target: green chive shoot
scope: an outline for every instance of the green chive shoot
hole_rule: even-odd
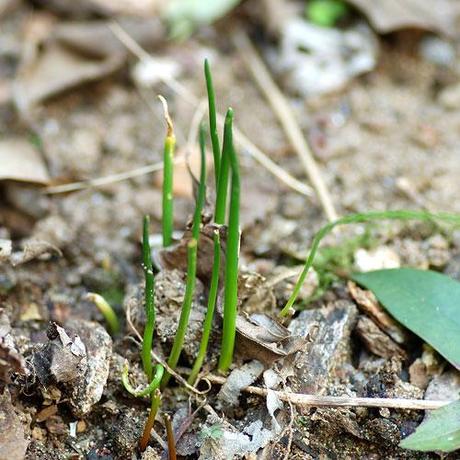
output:
[[[206,171],[205,140],[204,129],[202,125],[200,128],[200,149],[201,157],[200,180],[192,226],[192,237],[188,243],[187,248],[187,270],[186,289],[180,315],[179,322],[172,348],[168,361],[168,366],[175,370],[182,350],[191,311],[196,282],[197,251],[201,222],[201,215],[205,200],[206,192]],[[168,372],[165,372],[162,382],[162,389],[166,386],[171,376]]]
[[[231,181],[230,209],[227,241],[225,273],[224,296],[223,323],[223,331],[221,351],[218,368],[222,372],[226,372],[232,363],[235,342],[238,294],[238,269],[240,237],[239,221],[240,203],[240,176],[238,158],[235,150],[233,146],[232,131],[232,127],[233,115],[229,119],[227,140],[229,152],[229,158],[232,172]],[[230,108],[227,113],[233,114]]]
[[[163,105],[165,119],[167,124],[167,132],[164,144],[163,165],[163,178],[162,201],[162,225],[163,247],[167,247],[172,244],[173,224],[173,181],[175,138],[172,121],[169,114],[166,100],[161,95],[159,97]]]
[[[207,59],[205,59],[204,68],[207,90],[208,97],[209,117],[210,133],[212,148],[214,163],[215,182],[216,190],[218,182],[220,166],[220,145],[217,128],[217,121],[215,99],[215,94],[213,86],[212,77],[209,63]]]
[[[433,221],[437,220],[453,224],[460,224],[460,216],[455,214],[445,213],[431,213],[426,211],[400,210],[390,210],[386,211],[371,211],[362,213],[358,213],[349,215],[327,224],[317,232],[312,242],[310,251],[308,255],[303,269],[295,285],[292,293],[288,301],[279,314],[279,316],[284,317],[293,312],[293,306],[301,289],[309,270],[313,266],[314,259],[320,244],[321,240],[337,226],[347,224],[364,223],[383,220],[412,220]]]

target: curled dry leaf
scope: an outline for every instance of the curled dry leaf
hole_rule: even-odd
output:
[[[275,361],[290,355],[302,349],[308,341],[308,337],[302,337],[297,335],[293,335],[288,329],[275,319],[265,314],[254,314],[250,316],[242,314],[238,314],[236,322],[237,337],[237,351],[246,359],[250,358],[258,360],[267,365],[271,364]]]
[[[367,315],[387,334],[398,344],[404,344],[408,339],[409,335],[406,330],[402,327],[387,313],[383,310],[374,294],[370,291],[361,288],[351,281],[349,281],[347,286],[350,294],[360,309],[362,311]]]
[[[62,256],[60,249],[49,243],[45,241],[34,240],[30,240],[25,243],[22,251],[16,252],[11,255],[10,261],[13,266],[21,265],[34,259],[45,257],[54,256],[52,255]]]
[[[63,23],[55,27],[50,36],[37,45],[37,49],[32,59],[26,60],[16,78],[14,88],[14,100],[16,105],[22,113],[26,113],[33,106],[51,97],[70,89],[86,83],[104,78],[121,68],[125,62],[128,55],[127,50],[110,29],[107,21]],[[163,36],[164,31],[158,19],[136,19],[132,18],[120,21],[121,26],[139,43],[143,46],[150,46],[157,43]]]

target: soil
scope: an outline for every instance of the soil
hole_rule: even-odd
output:
[[[133,179],[63,194],[48,194],[45,187],[5,180],[0,182],[0,240],[12,241],[13,253],[20,254],[28,240],[40,240],[51,244],[16,266],[0,258],[0,352],[0,371],[6,362],[7,372],[0,375],[0,412],[10,417],[0,448],[0,459],[96,459],[167,458],[166,436],[162,417],[158,417],[148,450],[140,454],[137,444],[150,407],[148,398],[134,398],[122,388],[120,377],[126,359],[134,382],[145,385],[138,340],[125,318],[128,310],[135,327],[142,333],[145,322],[140,244],[142,215],[150,214],[152,241],[158,240],[161,229],[161,191],[158,174],[146,174]],[[327,96],[305,99],[286,92],[313,150],[338,213],[391,209],[425,209],[460,212],[460,163],[458,159],[459,109],[443,102],[442,93],[455,87],[455,71],[426,61],[406,47],[405,34],[382,38],[378,68],[366,75],[352,80],[342,91]],[[263,350],[257,355],[263,364],[249,380],[251,384],[308,393],[336,395],[423,398],[426,389],[449,371],[455,381],[458,377],[445,361],[407,332],[392,334],[364,309],[345,278],[353,266],[357,240],[372,257],[374,248],[387,248],[402,265],[441,270],[460,280],[460,235],[447,228],[428,225],[393,223],[371,227],[367,234],[363,225],[343,229],[327,239],[326,246],[342,248],[345,258],[310,277],[300,297],[316,299],[286,324],[286,333],[307,336],[307,345],[274,357]],[[254,394],[237,393],[235,405],[220,394],[220,385],[213,384],[205,396],[187,390],[173,379],[171,386],[163,392],[162,411],[173,416],[178,454],[184,458],[224,458],[228,457],[309,459],[369,458],[432,459],[436,454],[405,451],[397,444],[424,419],[421,411],[356,408],[296,408],[281,404],[271,416],[269,402]],[[179,150],[184,150],[195,108],[161,82],[152,90],[136,88],[128,72],[136,61],[131,57],[118,73],[60,94],[21,116],[9,101],[0,105],[1,137],[21,137],[38,146],[52,180],[62,183],[106,176],[161,161],[165,127],[157,92],[166,96],[175,127]],[[242,181],[241,312],[273,314],[285,302],[293,284],[293,277],[269,284],[287,270],[301,264],[315,231],[326,221],[316,197],[302,196],[277,180],[241,150]],[[244,66],[238,51],[228,45],[225,26],[206,27],[182,44],[158,45],[153,52],[181,64],[180,83],[199,98],[206,96],[201,64],[204,56],[211,55],[219,111],[230,105],[234,108],[237,126],[267,155],[305,184],[305,175],[276,118]],[[185,274],[179,265],[165,269],[156,277],[157,328],[153,351],[163,359],[169,353],[184,293]],[[7,87],[18,71],[22,50],[23,30],[34,16],[44,14],[26,2],[2,17],[2,41],[9,44],[8,52],[0,52],[0,90]],[[206,304],[206,281],[197,286],[193,314],[178,372],[186,376],[198,346]],[[89,292],[98,292],[113,306],[121,322],[121,332],[110,338],[98,308],[84,297]],[[174,228],[182,232],[188,224],[195,203],[187,190],[177,192]],[[219,322],[217,318],[204,371],[214,373],[219,353]],[[247,346],[239,348],[233,368],[254,362]],[[267,386],[267,368],[281,376],[274,387]],[[258,46],[274,46],[259,36]]]

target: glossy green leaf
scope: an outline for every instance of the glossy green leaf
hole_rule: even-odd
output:
[[[400,444],[400,446],[407,449],[423,451],[434,451],[451,452],[460,448],[460,401],[456,401],[430,413],[429,418],[420,425],[415,432],[403,440]]]
[[[357,274],[353,275],[354,280],[372,291],[388,311],[401,323],[423,339],[434,348],[459,370],[460,368],[460,283],[444,275],[432,271],[403,268],[399,269],[380,270]]]

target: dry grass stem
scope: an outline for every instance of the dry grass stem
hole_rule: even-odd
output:
[[[274,391],[280,400],[288,402],[300,407],[365,407],[388,408],[400,409],[423,410],[433,410],[445,406],[453,401],[429,400],[406,399],[392,398],[371,398],[340,396],[326,396],[292,393],[284,391]],[[254,386],[247,386],[243,391],[261,396],[266,397],[268,392],[266,389]],[[205,379],[211,383],[221,385],[225,383],[227,378],[215,375],[207,375]]]
[[[290,107],[287,101],[272,78],[268,70],[249,39],[245,33],[241,30],[233,35],[235,45],[241,53],[244,61],[249,70],[260,89],[267,99],[274,112],[277,116],[290,142],[296,151],[305,169],[307,175],[316,193],[326,215],[329,221],[337,220],[338,216],[334,206],[333,201],[324,181],[320,170]]]

